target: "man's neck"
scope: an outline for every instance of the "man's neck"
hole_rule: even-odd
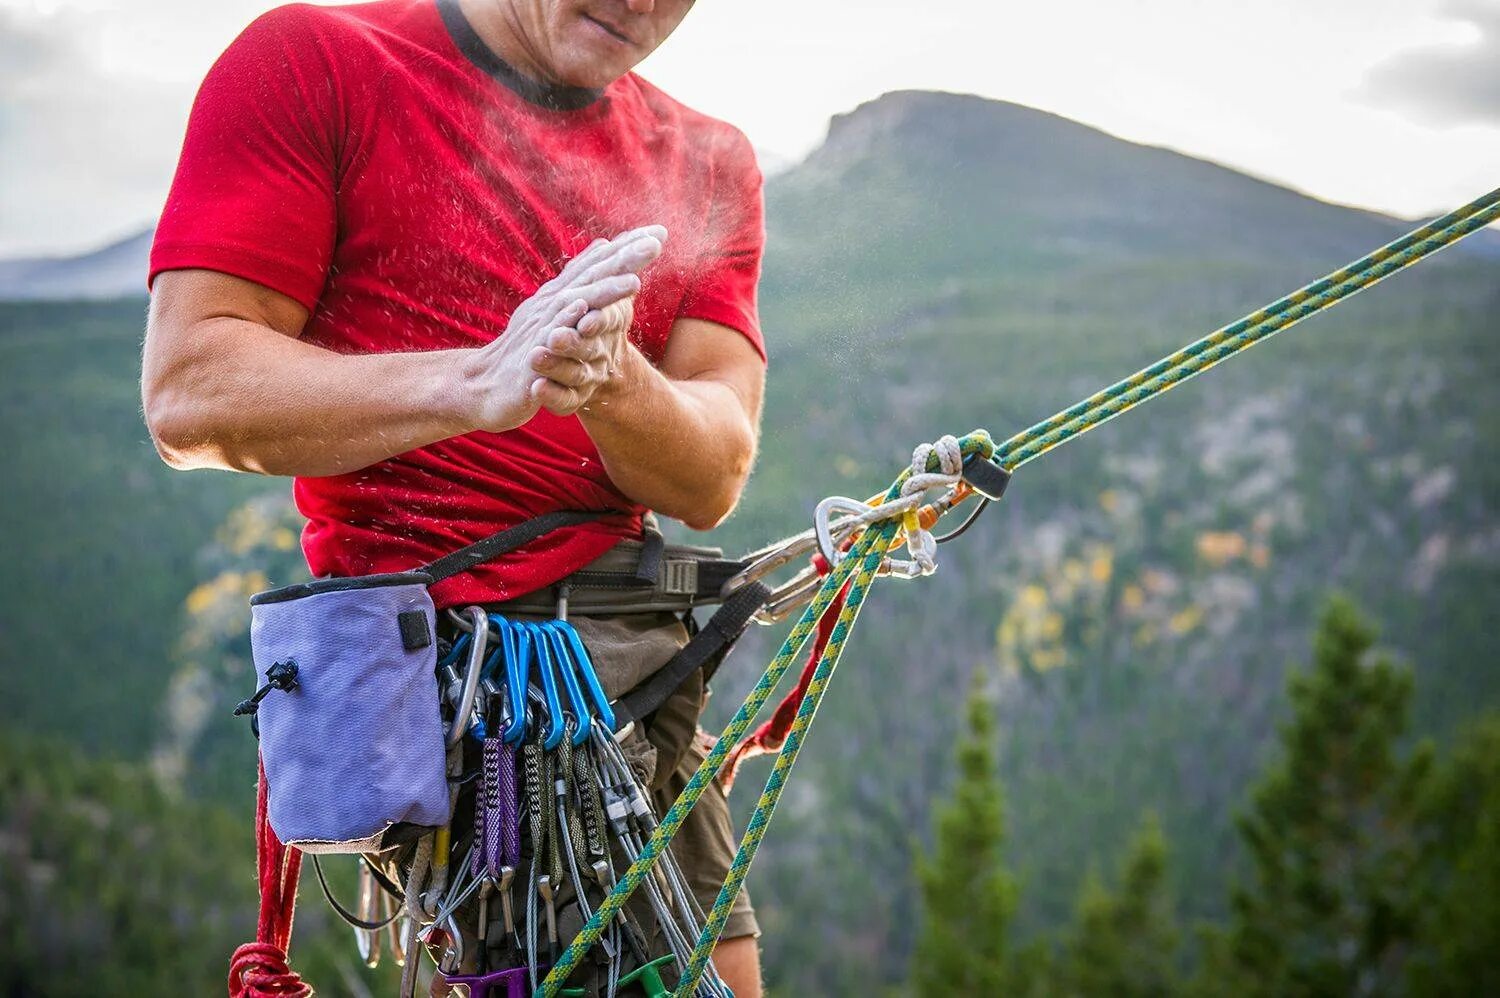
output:
[[[547,69],[547,63],[543,55],[529,38],[522,22],[523,15],[510,0],[458,0],[459,7],[477,35],[493,53],[519,73],[533,81],[546,86],[566,86],[565,82],[555,79]]]
[[[436,0],[440,14],[458,47],[483,71],[528,102],[554,111],[575,111],[590,106],[600,98],[602,91],[554,81],[556,75],[538,68],[548,65],[531,42],[521,19],[525,15],[508,0]]]

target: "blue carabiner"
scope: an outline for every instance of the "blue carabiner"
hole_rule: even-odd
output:
[[[506,743],[516,745],[523,741],[526,733],[526,702],[527,669],[526,654],[530,649],[530,637],[501,615],[492,614],[489,619],[497,627],[500,637],[500,648],[498,653],[503,655],[504,669],[504,687],[507,709],[506,724],[501,736]]]
[[[577,726],[572,737],[573,745],[580,746],[589,740],[592,722],[592,712],[578,680],[577,669],[573,652],[562,631],[563,621],[553,620],[537,625],[547,636],[552,646],[569,700]]]
[[[564,715],[558,694],[554,663],[546,633],[538,624],[527,622],[516,625],[529,635],[532,654],[529,660],[535,662],[541,677],[543,693],[548,713],[548,727],[542,743],[547,750],[555,749],[562,741],[565,735]]]
[[[607,696],[598,677],[590,656],[578,633],[571,623],[563,620],[553,621],[553,627],[565,640],[571,652],[571,659],[584,681],[593,700],[598,717],[611,732],[615,729],[615,718]]]

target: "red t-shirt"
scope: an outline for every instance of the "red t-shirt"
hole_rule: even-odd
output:
[[[240,276],[295,298],[312,312],[303,339],[342,353],[413,351],[478,346],[502,333],[513,310],[591,240],[659,221],[671,232],[664,254],[644,275],[630,338],[653,363],[660,363],[675,319],[692,316],[737,329],[764,355],[755,301],[763,238],[760,176],[749,144],[736,129],[682,106],[632,73],[601,91],[544,87],[520,76],[485,47],[452,0],[384,0],[345,7],[286,6],[260,17],[224,52],[201,86],[151,256],[151,272],[199,267]],[[520,428],[499,434],[475,432],[414,450],[350,474],[295,480],[295,501],[307,519],[302,548],[315,576],[406,570],[532,516],[558,509],[628,509],[634,514],[566,530],[436,587],[440,605],[511,598],[549,584],[588,563],[623,537],[638,535],[640,510],[615,488],[580,421],[541,412]]]

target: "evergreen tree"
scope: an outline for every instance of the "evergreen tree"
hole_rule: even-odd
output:
[[[1281,730],[1282,754],[1253,790],[1250,810],[1238,823],[1252,857],[1254,879],[1232,895],[1230,927],[1209,961],[1206,990],[1214,993],[1271,994],[1279,996],[1388,993],[1398,989],[1414,930],[1418,851],[1414,839],[1414,799],[1429,769],[1426,752],[1407,763],[1398,759],[1393,747],[1405,728],[1413,684],[1410,672],[1371,651],[1374,633],[1348,601],[1335,597],[1324,611],[1315,640],[1312,668],[1292,674],[1288,686],[1294,716]]]
[[[1500,995],[1500,713],[1490,713],[1465,733],[1456,746],[1450,760],[1438,770],[1420,804],[1426,857],[1423,874],[1424,895],[1419,946],[1411,964],[1411,993],[1424,996]]]
[[[1148,812],[1121,866],[1118,892],[1111,892],[1094,872],[1087,878],[1078,903],[1075,923],[1066,939],[1061,992],[1079,996],[1110,996],[1114,998],[1151,998],[1174,993],[1179,989],[1175,955],[1178,935],[1166,878],[1167,845],[1156,815]]]
[[[976,691],[967,704],[967,729],[957,748],[958,775],[951,799],[938,810],[935,825],[935,839],[931,855],[919,859],[917,871],[922,901],[922,926],[915,952],[912,977],[914,993],[925,996],[1000,995],[1006,980],[1007,930],[1015,905],[1016,887],[1001,858],[1004,830],[1002,791],[998,782],[991,703]]]

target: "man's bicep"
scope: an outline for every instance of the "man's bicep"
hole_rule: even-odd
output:
[[[294,338],[300,337],[309,316],[308,310],[297,300],[271,288],[233,275],[205,269],[184,269],[161,272],[153,283],[148,324],[148,340],[186,333],[199,323],[221,319],[248,321]]]
[[[731,389],[739,400],[753,429],[758,429],[765,382],[765,363],[758,350],[745,335],[727,326],[698,318],[679,318],[673,325],[661,369],[666,376],[677,381],[718,382]]]

